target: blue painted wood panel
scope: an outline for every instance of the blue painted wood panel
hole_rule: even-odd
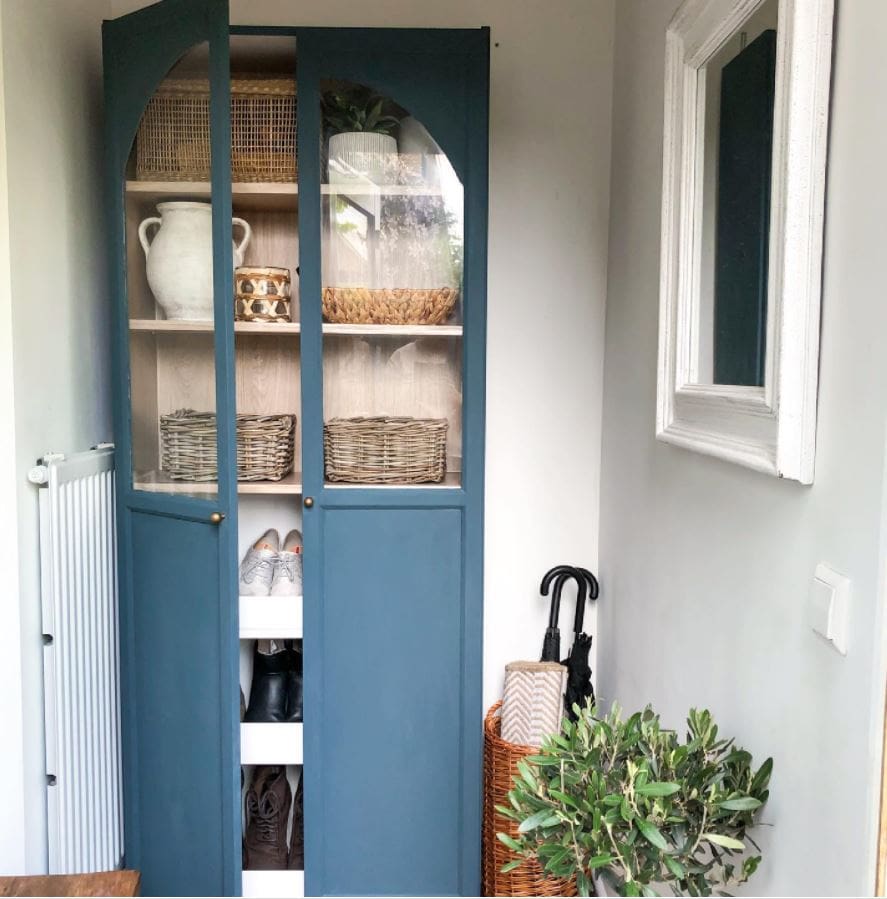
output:
[[[480,889],[482,608],[488,138],[489,30],[297,28],[302,350],[303,482],[315,505],[304,516],[305,566],[305,740],[306,886],[307,894],[477,895]],[[320,85],[325,78],[366,84],[409,110],[447,153],[465,188],[462,487],[456,489],[326,487],[324,483],[322,443],[323,412],[320,235]],[[358,601],[365,603],[353,616],[345,613]],[[389,694],[378,698],[378,677]],[[349,723],[343,702],[360,724]]]
[[[220,828],[223,812],[225,774],[219,744],[223,729],[219,684],[224,662],[218,635],[221,623],[218,530],[214,525],[132,512],[127,552],[132,560],[132,614],[124,662],[131,673],[130,686],[122,701],[131,707],[130,761],[138,781],[137,831],[128,835],[128,850],[138,859],[143,895],[219,895],[225,891],[226,846]]]
[[[322,645],[304,649],[327,660],[323,670],[323,705],[318,726],[324,751],[323,808],[324,847],[319,875],[328,895],[451,895],[460,893],[460,827],[462,655],[463,588],[462,583],[462,511],[455,509],[343,509],[323,513],[323,574]]]
[[[236,590],[236,487],[234,463],[234,396],[232,296],[228,0],[165,0],[103,25],[105,136],[110,312],[113,324],[113,397],[118,466],[118,579],[119,583],[125,863],[141,871],[144,895],[237,895],[240,891],[240,825],[238,648]],[[216,408],[218,412],[219,494],[213,499],[145,493],[132,489],[129,341],[124,198],[127,162],[145,106],[172,66],[196,45],[208,45],[211,92],[212,190],[214,243]],[[210,515],[218,510],[228,517],[220,526],[210,525]]]

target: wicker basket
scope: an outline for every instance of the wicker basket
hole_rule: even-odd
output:
[[[210,179],[210,89],[208,80],[182,79],[166,79],[149,102],[139,128],[137,138],[136,178],[140,180],[183,181],[206,181]],[[296,89],[294,80],[245,77],[231,80],[232,182],[295,182],[297,174],[296,131]]]
[[[488,896],[560,896],[571,897],[576,895],[576,881],[546,876],[536,860],[528,860],[510,872],[502,873],[501,868],[518,856],[496,838],[497,832],[504,832],[516,838],[518,834],[517,823],[500,815],[495,809],[496,805],[509,806],[507,795],[513,786],[513,777],[518,776],[517,762],[529,755],[538,754],[538,748],[509,743],[501,738],[499,710],[502,704],[501,700],[491,707],[484,721],[484,792],[482,853],[483,895]]]
[[[460,294],[456,288],[446,287],[431,289],[375,289],[352,287],[324,287],[322,293],[322,310],[325,320],[332,323],[373,324],[413,324],[432,325],[445,323],[454,310]]]
[[[214,413],[199,413],[192,410],[183,409],[171,414],[160,415],[161,468],[171,479],[189,481],[214,481],[218,478],[216,417]],[[294,442],[296,417],[292,415],[260,415],[238,414],[236,422],[237,457],[237,477],[238,481],[279,480],[291,471],[294,463]]]
[[[334,418],[324,424],[324,450],[326,477],[331,481],[358,483],[390,483],[405,484],[441,482],[446,474],[446,442],[448,423],[446,419],[429,419],[378,417]]]

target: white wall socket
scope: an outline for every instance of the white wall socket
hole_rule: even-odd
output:
[[[851,581],[821,562],[816,568],[810,594],[810,622],[813,630],[827,640],[842,655],[847,655],[847,643],[849,604]]]

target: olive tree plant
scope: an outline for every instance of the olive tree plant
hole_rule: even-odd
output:
[[[768,796],[772,758],[754,770],[750,753],[719,737],[710,712],[690,710],[686,740],[660,726],[659,717],[649,708],[624,719],[617,705],[603,718],[592,705],[579,709],[577,722],[564,721],[562,733],[547,738],[539,754],[519,763],[520,776],[509,794],[510,806],[497,806],[498,812],[518,823],[518,839],[501,832],[498,837],[519,856],[505,867],[511,869],[534,857],[550,876],[575,878],[581,896],[593,895],[595,880],[624,896],[656,895],[660,885],[676,894],[699,896],[721,892],[750,878],[762,858],[747,851],[747,844],[759,849],[748,834]]]

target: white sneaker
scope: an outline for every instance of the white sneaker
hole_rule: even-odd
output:
[[[302,591],[303,570],[302,547],[302,536],[299,530],[292,530],[286,537],[277,557],[270,594],[276,596],[301,595]]]
[[[279,538],[278,532],[274,529],[268,529],[248,551],[240,566],[239,585],[240,595],[255,596],[265,596],[270,595],[278,556]]]

